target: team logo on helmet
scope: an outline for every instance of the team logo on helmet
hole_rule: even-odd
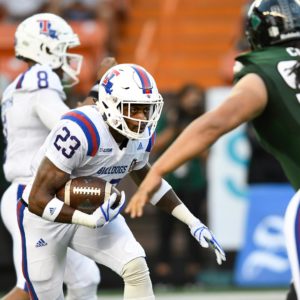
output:
[[[40,29],[40,33],[50,37],[50,38],[57,39],[58,39],[57,32],[56,30],[52,29],[51,28],[51,22],[48,20],[38,20]]]
[[[104,79],[102,83],[102,85],[104,88],[106,92],[106,93],[111,95],[112,92],[113,82],[111,82],[112,78],[114,78],[114,77],[119,75],[120,73],[116,70],[112,70]]]

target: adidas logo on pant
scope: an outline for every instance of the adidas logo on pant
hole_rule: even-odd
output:
[[[42,239],[42,238],[36,243],[35,247],[41,247],[49,245]]]

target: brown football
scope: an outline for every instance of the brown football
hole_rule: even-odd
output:
[[[106,181],[100,178],[96,177],[88,176],[80,177],[74,178],[70,180],[60,189],[56,192],[56,197],[70,206],[83,212],[88,214],[92,213],[109,198],[112,193],[117,192],[117,199],[115,203],[112,208],[117,206],[121,198],[120,193],[113,185]]]

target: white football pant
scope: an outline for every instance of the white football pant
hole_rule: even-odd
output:
[[[99,270],[94,261],[80,254],[69,248],[67,251],[68,252],[66,262],[66,268],[64,276],[64,282],[66,283],[68,290],[68,294],[78,294],[80,289],[84,289],[85,287],[89,287],[90,294],[89,294],[87,299],[96,299],[96,289],[100,281],[100,275]],[[1,204],[1,216],[6,227],[12,236],[13,244],[13,257],[17,280],[17,287],[26,290],[25,281],[22,271],[22,253],[21,238],[17,220],[17,200],[21,195],[24,187],[25,186],[17,183],[12,183],[5,192],[2,197]]]

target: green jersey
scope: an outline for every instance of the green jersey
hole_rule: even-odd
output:
[[[300,49],[289,47],[271,47],[247,53],[236,58],[235,73],[235,81],[250,73],[254,73],[260,76],[264,82],[268,93],[268,103],[263,113],[252,121],[259,140],[263,147],[273,155],[280,163],[289,180],[295,189],[300,189],[300,86],[296,86],[296,77],[293,71],[293,68],[300,58]]]

